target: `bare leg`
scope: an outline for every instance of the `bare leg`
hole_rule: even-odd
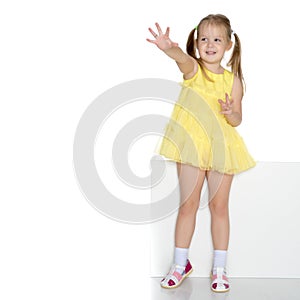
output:
[[[178,213],[175,232],[175,247],[184,248],[189,248],[194,231],[195,227],[196,217],[197,211],[199,207],[201,191],[205,177],[206,172],[196,167],[184,164],[177,163],[177,170],[179,179],[180,193],[180,207]]]
[[[210,199],[209,206],[211,214],[211,230],[214,249],[223,250],[228,250],[229,238],[230,227],[229,216],[229,207],[228,209],[229,196],[233,175],[225,174],[221,174],[213,171],[207,172],[208,178],[208,182],[209,192],[212,198]]]

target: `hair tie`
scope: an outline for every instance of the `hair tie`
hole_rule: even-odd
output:
[[[198,24],[197,27],[196,25],[194,29],[197,30],[198,28]]]
[[[231,34],[233,35],[237,33],[233,30],[231,30]]]

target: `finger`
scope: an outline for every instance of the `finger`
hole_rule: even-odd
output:
[[[218,102],[223,106],[227,103],[223,102],[223,100],[219,99],[218,99]]]
[[[230,99],[228,94],[226,92],[225,94],[225,98],[226,98],[225,102],[228,107],[230,106]]]
[[[230,105],[230,99],[228,94],[227,93],[225,94],[226,98],[226,104],[229,105]]]
[[[231,109],[232,107],[232,101],[229,101],[227,106]]]
[[[228,93],[225,93],[226,102],[227,101],[229,101],[229,97]]]
[[[171,28],[167,27],[165,34],[168,38],[169,37],[170,29]]]
[[[162,31],[160,25],[157,23],[154,24],[156,25],[159,35],[163,34],[162,33]]]
[[[148,28],[151,34],[152,34],[156,39],[157,35],[151,28]]]
[[[226,103],[227,102],[229,107],[232,107],[233,101],[234,100],[230,99],[228,94],[225,95],[227,95],[226,99]]]
[[[151,40],[147,38],[146,40],[151,43],[156,44],[156,40]]]

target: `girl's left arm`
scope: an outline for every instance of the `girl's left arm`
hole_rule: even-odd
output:
[[[242,120],[242,106],[243,90],[243,86],[241,80],[236,76],[234,76],[234,80],[231,94],[231,98],[230,100],[228,94],[226,94],[226,100],[224,103],[223,101],[219,99],[219,103],[221,104],[221,108],[222,108],[220,113],[224,115],[228,123],[234,127],[235,127],[241,124]]]

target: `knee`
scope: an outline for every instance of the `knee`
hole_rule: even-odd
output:
[[[227,216],[229,211],[228,206],[228,205],[227,201],[215,201],[218,199],[214,199],[210,202],[209,206],[211,214],[212,214],[219,217],[225,217]]]
[[[188,216],[196,214],[199,207],[199,201],[188,200],[180,206],[179,210],[179,214],[182,216]]]

